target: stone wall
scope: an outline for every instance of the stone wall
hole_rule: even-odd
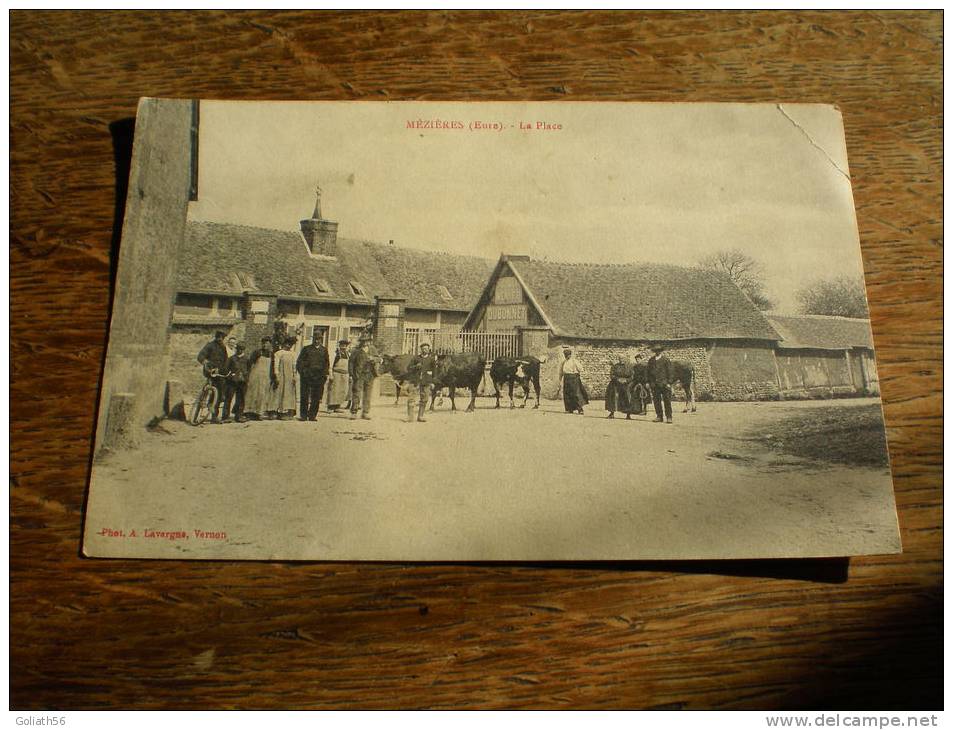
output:
[[[649,359],[646,352],[649,342],[589,342],[552,339],[546,362],[541,369],[541,387],[546,398],[555,398],[557,392],[559,367],[564,357],[562,350],[565,345],[572,348],[583,370],[582,379],[592,399],[604,399],[612,364],[621,359],[632,363],[642,354],[644,360]],[[699,340],[671,343],[666,352],[670,359],[688,362],[695,366],[696,382],[696,397],[703,393],[710,394],[712,387],[712,379],[705,344]],[[676,399],[685,397],[680,388],[676,388]]]
[[[169,324],[172,318],[178,249],[184,236],[190,180],[192,105],[188,100],[143,99],[139,106],[110,327],[110,334],[101,388],[95,452],[136,445],[146,426],[163,415],[168,367]]]
[[[696,400],[777,400],[779,395],[773,348],[767,343],[690,340],[666,343],[666,354],[671,360],[689,363],[694,367]],[[582,378],[592,399],[604,399],[611,365],[621,359],[628,362],[647,361],[649,342],[622,342],[566,340],[551,338],[547,359],[541,370],[541,383],[544,397],[556,398],[559,366],[563,359],[562,347],[572,347],[583,370]],[[675,399],[684,400],[685,395],[681,387],[675,386]]]
[[[212,325],[173,325],[169,342],[169,365],[168,378],[170,382],[166,412],[173,415],[179,415],[176,406],[189,406],[198,394],[205,382],[201,367],[196,359],[199,352],[205,344],[212,340],[216,331],[220,330],[226,332],[227,337],[234,336],[241,342],[245,342],[247,350],[251,354],[256,348],[255,344],[246,342],[246,322],[242,321],[230,326],[226,324]]]

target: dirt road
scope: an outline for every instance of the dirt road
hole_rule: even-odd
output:
[[[585,417],[564,414],[560,403],[545,400],[540,410],[492,410],[490,399],[480,399],[475,413],[437,411],[423,424],[404,423],[405,411],[385,399],[375,405],[370,422],[322,414],[316,422],[258,422],[194,427],[167,421],[167,433],[150,433],[142,448],[109,456],[95,465],[86,526],[89,554],[167,557],[405,560],[508,560],[716,558],[842,555],[898,551],[899,544],[891,480],[887,467],[849,466],[785,454],[751,438],[798,414],[812,420],[835,408],[867,408],[876,401],[749,403],[701,403],[695,415],[676,414],[674,425],[651,423],[651,416],[608,420],[600,402],[590,404]]]

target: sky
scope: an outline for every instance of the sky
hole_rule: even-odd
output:
[[[767,293],[781,310],[795,310],[795,290],[820,277],[863,274],[841,116],[835,108],[824,105],[617,103],[257,102],[201,102],[198,200],[190,205],[190,218],[292,230],[313,212],[316,183],[322,188],[322,216],[339,222],[339,235],[417,248],[497,258],[502,253],[523,254],[555,260],[599,263],[658,262],[689,265],[718,250],[738,247],[762,262]]]

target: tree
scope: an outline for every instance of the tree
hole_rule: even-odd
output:
[[[801,312],[807,314],[832,315],[854,318],[869,318],[863,277],[842,275],[824,279],[818,279],[796,292],[795,296],[800,304]]]
[[[704,268],[726,272],[730,278],[760,310],[767,310],[773,308],[773,303],[766,295],[764,291],[764,273],[761,264],[754,258],[740,249],[735,248],[722,250],[700,260],[700,265]]]

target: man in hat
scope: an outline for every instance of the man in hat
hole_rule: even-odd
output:
[[[426,422],[424,416],[426,407],[429,400],[434,381],[434,375],[436,368],[436,359],[431,352],[431,347],[429,343],[425,342],[420,345],[420,354],[416,356],[409,367],[410,379],[407,404],[407,422],[414,422],[414,404],[417,403],[417,422]]]
[[[672,412],[671,397],[675,376],[673,364],[663,353],[665,349],[661,344],[657,343],[650,348],[654,354],[647,363],[648,381],[652,390],[653,402],[656,414],[655,422],[659,423],[663,422],[663,404],[665,422],[672,424]]]
[[[584,407],[589,401],[588,394],[581,379],[582,370],[571,349],[567,347],[563,349],[564,361],[560,364],[559,383],[563,393],[564,406],[567,413],[576,413],[584,416]]]
[[[236,422],[243,423],[247,420],[244,415],[245,410],[245,397],[250,363],[245,351],[245,345],[237,342],[234,354],[229,357],[226,368],[227,373],[224,388],[224,409],[222,423],[229,423],[234,412]]]
[[[315,326],[313,334],[312,343],[302,348],[296,362],[296,367],[300,380],[299,409],[299,420],[315,421],[323,395],[325,383],[328,376],[329,359],[327,350],[322,343],[323,339],[323,331]]]
[[[203,366],[203,375],[211,379],[215,376],[221,376],[212,380],[219,389],[219,399],[214,405],[212,416],[212,423],[220,423],[219,411],[224,409],[223,377],[226,373],[228,355],[225,344],[225,331],[215,331],[214,339],[205,344],[195,359]]]
[[[348,362],[351,381],[351,396],[350,419],[356,419],[360,407],[362,420],[371,420],[370,411],[374,383],[380,372],[381,359],[370,345],[372,339],[371,335],[362,335],[359,340],[358,348]]]

